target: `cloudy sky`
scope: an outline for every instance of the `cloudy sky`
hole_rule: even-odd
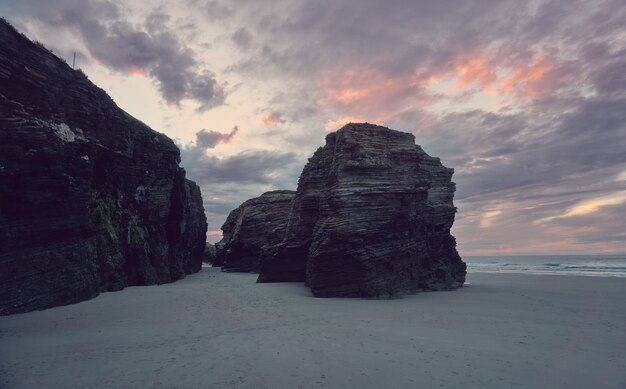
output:
[[[75,50],[78,64],[94,83],[106,90],[121,108],[177,141],[188,176],[201,185],[209,224],[209,241],[219,240],[219,229],[229,211],[244,200],[271,189],[295,189],[301,168],[314,150],[323,144],[325,134],[348,122],[366,121],[413,133],[418,144],[456,171],[458,217],[453,230],[462,255],[562,253],[626,253],[626,1],[562,0],[547,1],[459,0],[178,0],[162,1],[70,0],[0,0],[0,14],[31,38],[40,41],[70,63]]]

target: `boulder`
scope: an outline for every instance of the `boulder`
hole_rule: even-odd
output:
[[[221,228],[223,232],[223,239],[216,244],[216,259],[213,266],[221,266],[223,271],[252,272],[260,272],[260,260],[263,255],[263,247],[279,243],[283,239],[292,201],[296,192],[285,190],[280,190],[265,193],[258,197],[246,201],[230,213],[225,223]]]
[[[151,129],[119,108],[105,92],[90,82],[80,70],[75,70],[42,46],[31,42],[2,19],[0,23],[0,266],[0,314],[24,312],[77,302],[91,298],[104,291],[118,290],[130,285],[148,285],[172,282],[200,269],[205,245],[207,227],[199,186],[185,178],[185,171],[179,166],[180,152],[171,139]]]
[[[283,241],[265,250],[258,282],[305,281],[315,296],[386,297],[426,290],[448,290],[462,287],[467,268],[457,252],[455,239],[450,233],[456,210],[453,204],[455,185],[451,180],[453,170],[443,166],[438,158],[431,157],[418,146],[413,135],[379,126],[365,123],[348,125],[326,136],[326,145],[316,151],[305,167],[300,177]]]

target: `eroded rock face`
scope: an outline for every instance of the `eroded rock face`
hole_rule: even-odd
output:
[[[306,281],[315,296],[323,297],[342,296],[383,297],[423,290],[447,290],[462,287],[467,268],[457,252],[455,239],[450,233],[456,210],[452,203],[455,186],[451,179],[454,170],[443,167],[438,158],[429,157],[415,142],[413,135],[370,124],[349,124],[326,137],[326,146],[317,150],[302,172],[283,241],[267,250],[258,282],[295,281]]]
[[[295,195],[294,191],[282,190],[267,192],[258,197],[246,201],[230,213],[222,228],[224,238],[216,244],[216,259],[213,266],[221,266],[223,271],[256,272],[260,271],[260,261],[263,254],[263,247],[281,242],[284,236],[292,201]]]
[[[23,312],[76,302],[91,298],[103,291],[119,290],[129,285],[147,285],[171,282],[200,269],[205,244],[207,227],[199,187],[185,178],[185,171],[179,167],[179,150],[169,138],[152,130],[117,107],[104,91],[94,85],[79,71],[75,71],[49,51],[31,42],[4,22],[0,20],[0,267],[0,314]]]

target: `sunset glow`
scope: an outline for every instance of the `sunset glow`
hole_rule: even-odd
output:
[[[273,111],[270,111],[266,116],[262,116],[260,120],[262,124],[267,125],[272,125],[277,123],[281,119],[281,115],[277,112]]]
[[[495,218],[499,217],[503,212],[500,210],[496,210],[492,211],[489,211],[484,214],[480,222],[480,227],[483,228],[488,228],[492,226]]]
[[[538,222],[548,222],[557,219],[567,218],[577,216],[581,216],[591,214],[599,211],[602,207],[614,205],[618,205],[626,203],[626,190],[612,195],[586,200],[570,208],[568,211],[561,215],[544,218],[539,220]]]
[[[125,111],[175,140],[181,149],[182,163],[190,178],[200,183],[211,232],[208,239],[215,240],[227,214],[242,202],[272,189],[295,189],[303,165],[324,140],[325,134],[351,122],[368,122],[415,134],[416,143],[455,171],[457,215],[453,229],[462,254],[482,253],[565,252],[626,252],[626,223],[614,215],[626,212],[626,148],[624,64],[626,8],[618,2],[515,2],[485,3],[436,3],[403,2],[402,9],[362,2],[246,2],[235,5],[224,0],[192,2],[194,9],[177,1],[163,3],[103,1],[83,2],[54,1],[44,7],[30,0],[0,3],[1,14],[28,36],[43,43],[70,64],[76,51],[78,67]],[[595,226],[583,232],[581,225]]]
[[[77,388],[303,388],[626,389],[626,0],[240,0],[0,0],[0,356],[0,389]]]

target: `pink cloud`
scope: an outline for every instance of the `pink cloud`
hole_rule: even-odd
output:
[[[278,123],[285,123],[285,119],[282,119],[282,114],[278,112],[274,111],[270,111],[266,116],[262,116],[260,120],[262,124],[267,125],[272,125]]]
[[[390,75],[377,69],[360,66],[337,72],[326,72],[316,82],[320,95],[317,102],[320,106],[339,113],[338,119],[328,121],[326,129],[333,128],[349,122],[364,121],[375,123],[381,123],[407,109],[424,107],[429,104],[432,97],[424,95],[424,87],[413,79],[406,79],[401,75]]]
[[[544,53],[536,53],[530,57],[513,61],[497,57],[493,52],[487,50],[459,54],[454,60],[443,63],[434,63],[427,66],[416,67],[412,73],[394,74],[372,67],[358,66],[334,72],[329,71],[322,73],[316,82],[318,96],[317,103],[327,114],[326,131],[333,130],[349,122],[362,121],[383,124],[407,112],[425,109],[443,100],[451,104],[466,101],[476,94],[482,93],[499,98],[493,104],[493,108],[497,109],[509,106],[515,102],[529,102],[554,93],[565,85],[571,71],[551,55]],[[272,115],[262,118],[264,124],[273,123]]]
[[[454,91],[463,91],[476,86],[480,87],[483,93],[494,96],[511,96],[523,101],[534,100],[554,92],[563,86],[565,81],[563,75],[556,71],[561,65],[552,57],[542,53],[537,53],[522,62],[512,63],[504,62],[498,63],[498,59],[487,53],[479,53],[457,58],[454,70],[448,73],[446,77],[458,77]],[[503,105],[502,100],[497,105]]]
[[[471,56],[467,58],[458,58],[454,70],[458,76],[458,80],[454,89],[460,90],[464,90],[476,84],[481,85],[485,93],[490,94],[493,92],[490,86],[497,81],[498,77],[496,73],[497,67],[490,63],[490,58],[487,54],[483,53],[475,56]]]

